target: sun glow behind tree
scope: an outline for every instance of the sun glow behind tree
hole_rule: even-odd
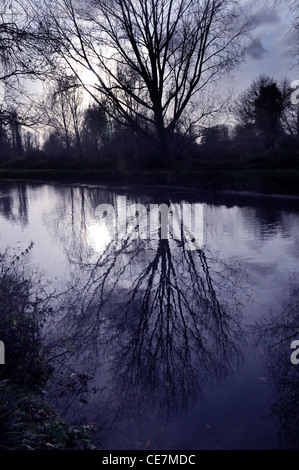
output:
[[[194,0],[126,0],[109,2],[92,0],[82,3],[69,0],[44,1],[40,14],[42,18],[41,33],[44,37],[47,54],[56,54],[62,64],[67,64],[85,85],[82,68],[93,72],[96,82],[85,87],[94,98],[117,123],[129,127],[144,139],[156,145],[162,156],[168,150],[177,132],[188,132],[203,119],[212,114],[222,106],[212,101],[212,86],[224,71],[229,72],[240,62],[245,41],[253,26],[249,14],[235,2],[228,0],[203,0],[199,2]]]

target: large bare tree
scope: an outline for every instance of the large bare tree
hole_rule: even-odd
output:
[[[44,4],[42,29],[48,46],[66,62],[70,68],[82,78],[82,67],[94,73],[95,85],[87,88],[98,102],[117,121],[134,129],[138,134],[156,144],[161,154],[165,155],[173,137],[184,121],[189,126],[220,106],[218,102],[214,107],[206,106],[210,93],[210,87],[215,80],[235,66],[241,59],[245,39],[253,24],[238,2],[226,0],[89,0],[82,2],[71,0],[45,0]],[[190,123],[190,109],[197,111]]]

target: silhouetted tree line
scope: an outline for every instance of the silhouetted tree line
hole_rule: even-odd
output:
[[[109,168],[127,168],[184,165],[194,166],[209,165],[274,166],[296,164],[298,159],[299,121],[298,105],[291,102],[291,88],[287,78],[279,82],[262,74],[238,97],[226,102],[215,95],[214,81],[224,72],[230,71],[240,62],[247,38],[254,25],[252,14],[229,0],[160,0],[153,2],[147,0],[106,2],[102,0],[88,0],[84,6],[73,0],[60,0],[40,2],[33,0],[3,0],[0,12],[0,160],[5,162],[25,157],[26,161],[12,164],[43,166],[96,165]],[[34,98],[24,87],[24,78],[44,83],[40,99]],[[229,111],[233,125],[222,124],[221,119]],[[86,72],[93,77],[86,80]]]
[[[299,121],[299,105],[292,103],[291,97],[294,90],[286,78],[278,82],[267,76],[261,75],[235,100],[232,110],[235,122],[233,126],[219,125],[208,128],[203,132],[202,145],[202,157],[214,157],[219,161],[232,161],[244,163],[247,159],[247,165],[259,167],[267,167],[285,165],[298,165]]]

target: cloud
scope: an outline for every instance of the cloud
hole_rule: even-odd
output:
[[[270,8],[261,8],[255,15],[260,25],[264,25],[275,24],[279,23],[281,20],[277,15],[276,11]]]
[[[263,46],[260,37],[258,37],[253,40],[250,45],[246,47],[245,52],[245,54],[249,55],[252,58],[257,60],[261,60],[268,52],[267,51]]]

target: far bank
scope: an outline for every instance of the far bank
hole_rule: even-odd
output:
[[[177,186],[196,189],[203,191],[229,191],[248,192],[260,194],[291,195],[299,196],[299,169],[272,169],[268,170],[262,169],[227,169],[178,170],[126,171],[91,168],[85,169],[23,169],[1,168],[0,173],[0,179],[33,180],[39,181],[72,182],[99,184],[126,185],[134,184],[145,186],[150,185]]]

